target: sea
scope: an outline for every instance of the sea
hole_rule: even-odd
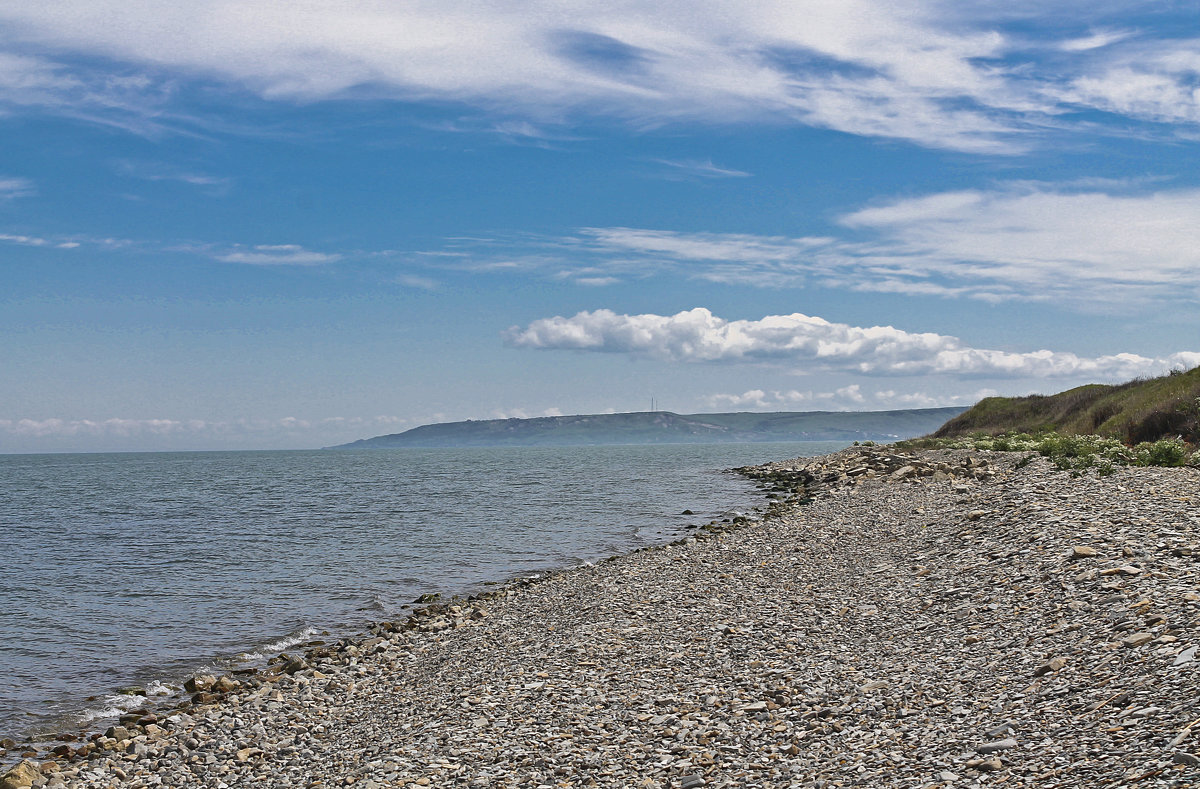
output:
[[[148,703],[138,692],[169,698],[192,673],[252,666],[303,643],[359,633],[371,622],[403,617],[418,595],[476,593],[496,583],[587,563],[679,538],[693,527],[766,504],[751,482],[728,470],[732,467],[837,451],[845,442],[299,451],[0,455],[0,737],[36,741],[53,732],[100,728],[121,712]]]

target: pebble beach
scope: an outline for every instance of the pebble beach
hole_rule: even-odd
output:
[[[759,518],[707,524],[675,543],[507,585],[471,598],[431,602],[405,621],[377,623],[362,636],[287,654],[259,672],[193,679],[180,708],[141,710],[111,728],[34,753],[9,744],[21,761],[0,779],[0,789],[35,787],[623,787],[1200,787],[1200,470],[1125,467],[1108,476],[1073,475],[1025,453],[855,447],[833,455],[747,468],[774,501]]]

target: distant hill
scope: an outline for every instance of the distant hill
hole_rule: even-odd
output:
[[[682,415],[663,411],[456,422],[425,425],[400,433],[365,439],[330,448],[335,449],[362,449],[410,447],[521,446],[749,442],[773,442],[815,440],[867,440],[888,441],[926,434],[964,410],[960,407],[867,412],[827,412],[724,413]]]
[[[1117,385],[1086,385],[1048,396],[1004,397],[985,398],[968,410],[949,421],[934,433],[934,437],[955,437],[981,433],[996,435],[1007,432],[1039,433],[1052,430],[1064,434],[1093,434],[1119,439],[1129,444],[1179,437],[1190,443],[1200,443],[1200,366],[1187,372],[1177,372],[1158,378],[1140,379]]]

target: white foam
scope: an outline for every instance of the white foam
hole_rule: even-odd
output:
[[[320,631],[310,627],[306,627],[300,632],[263,645],[256,651],[239,653],[236,657],[239,661],[248,662],[262,660],[296,645],[309,640]]]
[[[144,697],[137,695],[112,695],[104,698],[103,702],[104,706],[100,708],[87,710],[81,717],[82,723],[107,718],[114,718],[125,712],[141,707],[144,703]]]
[[[164,696],[169,695],[174,691],[171,687],[158,680],[155,680],[146,687],[147,696]]]

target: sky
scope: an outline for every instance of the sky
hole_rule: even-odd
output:
[[[1010,2],[867,0],[400,2],[393,0],[192,0],[61,0],[0,5],[0,452],[312,448],[449,420],[659,410],[679,412],[873,410],[971,404],[983,396],[1041,393],[1200,366],[1200,13],[1193,2]]]

